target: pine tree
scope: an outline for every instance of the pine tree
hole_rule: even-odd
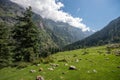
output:
[[[39,53],[39,31],[35,25],[32,20],[32,10],[31,12],[32,8],[30,7],[28,8],[27,8],[25,12],[24,12],[22,17],[19,16],[17,20],[18,20],[18,22],[15,26],[15,29],[13,30],[14,36],[13,34],[13,38],[16,42],[15,54],[14,57],[16,61],[25,61],[29,62],[35,60],[37,57],[38,59]]]
[[[4,67],[10,65],[12,61],[11,51],[10,40],[11,42],[10,37],[10,32],[9,28],[4,24],[6,23],[0,23],[0,67]]]

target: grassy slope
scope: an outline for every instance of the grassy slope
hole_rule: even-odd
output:
[[[100,46],[102,47],[94,47],[86,49],[86,50],[89,54],[83,55],[82,55],[85,50],[85,49],[81,49],[72,51],[61,52],[57,54],[52,55],[52,59],[54,59],[54,63],[58,64],[60,65],[53,70],[54,71],[50,71],[47,69],[51,67],[50,64],[42,64],[39,66],[30,66],[26,68],[22,69],[10,68],[5,68],[0,70],[0,80],[35,80],[36,76],[38,75],[42,75],[45,79],[46,80],[120,80],[120,68],[117,68],[117,66],[120,66],[120,56],[116,56],[112,54],[106,54],[106,50],[105,46]],[[68,70],[70,64],[71,65],[77,66],[77,70]],[[32,73],[28,72],[32,69],[34,69],[38,72]],[[41,66],[44,70],[40,72],[38,71]],[[68,62],[60,62],[58,62],[62,60],[66,60]],[[79,62],[76,62],[76,59],[79,59]],[[101,53],[103,54],[99,54],[99,51],[103,52]],[[66,63],[68,64],[68,66],[65,66]],[[94,70],[98,71],[96,72],[92,71]],[[62,74],[63,73],[65,74]]]

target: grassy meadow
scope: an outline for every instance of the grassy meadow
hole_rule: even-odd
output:
[[[36,76],[41,75],[46,80],[120,80],[120,56],[117,56],[114,54],[116,50],[120,50],[119,48],[111,49],[109,55],[108,52],[106,48],[106,46],[100,46],[98,47],[93,47],[84,49],[80,49],[71,51],[60,52],[52,55],[48,58],[45,58],[49,60],[49,59],[53,61],[46,63],[40,63],[40,64],[36,66],[37,65],[29,65],[28,67],[20,69],[14,68],[9,67],[1,69],[0,72],[0,80],[35,80],[36,78]],[[76,67],[76,70],[69,70],[69,66],[71,66],[71,65]],[[30,70],[35,70],[35,72],[30,72]],[[55,64],[58,66],[53,66],[53,64]],[[40,72],[39,69],[42,68],[42,69]],[[52,68],[52,70],[48,69],[51,68]]]

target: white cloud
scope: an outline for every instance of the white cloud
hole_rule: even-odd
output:
[[[58,0],[10,0],[24,7],[25,8],[29,6],[31,6],[32,7],[34,12],[41,15],[43,18],[51,19],[55,21],[58,21],[67,23],[71,25],[72,26],[77,27],[82,29],[82,31],[89,31],[90,30],[89,27],[88,27],[84,24],[82,22],[82,18],[74,17],[70,15],[70,14],[65,12],[60,9],[65,6],[64,5],[63,3],[62,3]]]

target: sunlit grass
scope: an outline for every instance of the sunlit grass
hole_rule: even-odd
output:
[[[106,54],[106,46],[102,46],[98,47],[93,47],[84,49],[80,49],[71,51],[60,52],[56,54],[49,56],[53,59],[53,63],[58,64],[59,64],[59,66],[54,68],[54,70],[52,71],[48,70],[48,68],[51,68],[50,63],[46,64],[41,63],[40,66],[34,66],[36,65],[29,66],[25,68],[21,69],[11,68],[5,68],[0,70],[0,80],[35,80],[36,76],[39,75],[43,76],[45,79],[46,80],[120,80],[120,68],[116,68],[119,66],[120,66],[120,56],[116,56],[113,54]],[[69,66],[72,65],[76,66],[77,70],[69,70]],[[37,71],[33,73],[30,73],[30,70],[33,69]],[[43,71],[39,72],[39,68],[43,68]],[[84,54],[84,53],[86,50],[87,54]]]

